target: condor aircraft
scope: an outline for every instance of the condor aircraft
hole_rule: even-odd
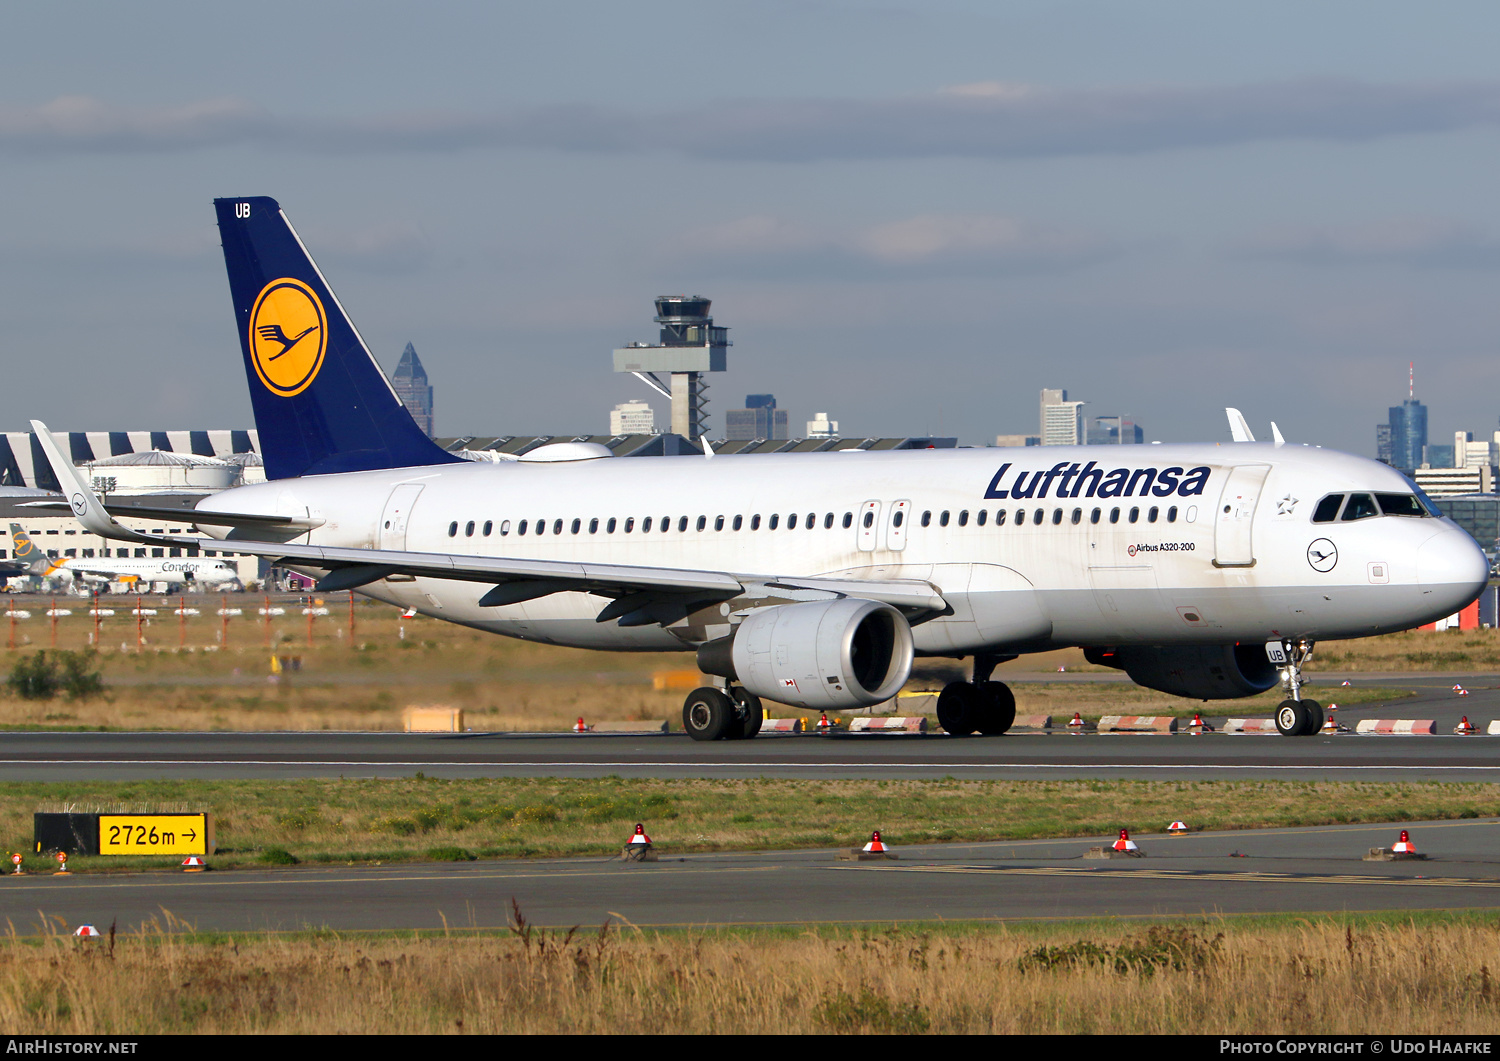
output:
[[[11,523],[10,528],[14,546],[13,557],[23,568],[22,574],[42,578],[66,578],[78,581],[144,583],[162,582],[170,584],[199,583],[207,585],[217,585],[238,580],[238,573],[234,566],[224,561],[200,557],[166,558],[50,557],[32,541],[19,524]]]
[[[1274,443],[864,452],[625,459],[590,444],[545,445],[510,463],[466,463],[438,448],[413,423],[276,201],[259,197],[215,200],[238,332],[269,482],[227,490],[199,502],[195,519],[208,534],[317,577],[322,591],[348,589],[441,619],[521,639],[599,649],[695,652],[700,669],[723,680],[689,694],[682,710],[686,731],[697,740],[750,738],[760,728],[762,698],[808,710],[855,709],[891,698],[907,680],[914,656],[973,657],[972,680],[946,686],[936,709],[947,732],[1002,734],[1014,720],[1014,696],[991,672],[1021,654],[1072,645],[1151,689],[1202,700],[1248,696],[1284,684],[1278,727],[1287,736],[1316,732],[1323,710],[1301,694],[1302,666],[1317,641],[1405,629],[1451,614],[1476,598],[1488,575],[1479,547],[1395,470],[1370,460],[1308,446]],[[158,542],[118,523],[37,421],[33,424],[77,516],[90,531],[123,540]]]

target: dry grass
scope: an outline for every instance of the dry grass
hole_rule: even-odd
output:
[[[1127,826],[1133,832],[1159,832],[1177,817],[1203,829],[1245,829],[1359,822],[1396,822],[1500,816],[1500,784],[1238,781],[1036,781],[883,780],[431,779],[404,779],[315,779],[267,781],[178,781],[15,783],[0,784],[0,842],[40,864],[46,859],[31,853],[32,812],[68,801],[82,809],[207,809],[216,815],[220,867],[260,862],[268,848],[280,848],[305,861],[588,855],[615,854],[636,821],[645,823],[659,848],[672,852],[848,846],[877,828],[893,844],[1105,835]],[[176,859],[75,858],[74,867],[86,873],[124,867],[175,865]]]
[[[261,597],[231,597],[227,602],[251,614],[230,620],[227,646],[219,643],[223,625],[213,614],[220,600],[187,598],[202,614],[182,620],[169,614],[176,600],[146,599],[159,613],[148,621],[144,650],[135,648],[136,620],[126,615],[128,602],[112,602],[118,614],[103,621],[100,658],[108,695],[88,701],[29,701],[0,696],[0,728],[235,730],[399,730],[403,708],[412,704],[441,704],[464,709],[468,727],[477,731],[565,730],[581,715],[590,721],[666,718],[679,728],[683,691],[661,692],[652,688],[653,671],[692,669],[692,656],[681,653],[603,653],[515,641],[424,618],[402,619],[392,608],[367,602],[356,605],[355,631],[349,637],[347,603],[329,601],[330,616],[315,618],[311,644],[296,601],[272,601],[289,612],[267,624],[255,615]],[[1018,683],[1015,687],[1020,712],[1094,716],[1115,713],[1191,715],[1200,704],[1120,683]],[[17,624],[18,646],[7,658],[53,646],[52,623],[42,615],[51,601],[19,600],[34,618]],[[68,649],[87,648],[94,629],[82,602],[59,600],[74,613],[57,621],[56,646]],[[1028,657],[1002,668],[999,677],[1018,667],[1089,670],[1077,649]],[[921,661],[909,688],[934,688],[962,670],[952,661]],[[1268,713],[1280,695],[1214,705],[1215,712]],[[1339,690],[1343,704],[1402,696],[1392,689]],[[300,656],[300,671],[272,675],[271,656]]]
[[[82,944],[63,936],[0,945],[0,1024],[12,1035],[435,1033],[762,1034],[827,1032],[1096,1034],[1100,1033],[1493,1035],[1500,1031],[1500,986],[1494,982],[1500,921],[1485,914],[1390,921],[1359,919],[1185,921],[1151,925],[1116,923],[1053,927],[958,927],[783,933],[731,932],[660,934],[614,928],[567,933],[515,927],[509,935],[454,933],[446,937],[197,937],[163,930]]]
[[[1413,631],[1352,641],[1326,642],[1317,647],[1310,669],[1349,671],[1500,671],[1500,629],[1482,629],[1467,631]]]

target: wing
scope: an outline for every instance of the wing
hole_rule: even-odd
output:
[[[45,425],[32,420],[34,431],[63,487],[72,511],[89,531],[108,538],[148,543],[216,549],[231,544],[236,551],[262,556],[283,565],[321,569],[327,573],[319,581],[319,589],[330,592],[355,588],[396,574],[494,585],[480,600],[482,607],[514,604],[559,592],[582,591],[613,599],[596,618],[601,622],[616,620],[626,626],[673,622],[700,606],[739,597],[858,597],[890,603],[916,621],[949,611],[949,605],[929,582],[914,580],[871,581],[839,578],[734,574],[717,571],[646,567],[279,543],[238,538],[229,543],[218,540],[153,537],[119,525],[70,461],[66,460]]]
[[[188,508],[162,507],[109,502],[101,502],[101,507],[110,515],[116,517],[134,517],[149,520],[175,520],[202,526],[219,526],[251,528],[265,531],[267,538],[278,531],[289,531],[293,537],[322,525],[324,521],[320,519],[271,516],[259,514],[218,512]],[[69,513],[75,511],[68,503],[60,501],[24,502],[19,506],[48,512]]]

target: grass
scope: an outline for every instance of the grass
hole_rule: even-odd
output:
[[[371,602],[358,603],[351,634],[346,600],[326,600],[330,615],[313,618],[312,638],[294,599],[271,600],[287,612],[267,623],[255,614],[263,597],[201,595],[184,599],[201,614],[181,619],[171,614],[177,599],[144,599],[158,614],[141,627],[147,643],[137,648],[137,626],[128,601],[104,601],[118,613],[101,621],[99,648],[106,694],[84,699],[27,700],[0,696],[0,730],[398,730],[406,706],[438,704],[464,709],[467,727],[479,731],[565,730],[581,715],[587,722],[666,718],[678,729],[684,690],[658,691],[652,674],[664,670],[693,672],[693,658],[687,653],[604,653],[516,641],[421,617],[404,619],[392,608]],[[1021,713],[1092,717],[1113,713],[1190,715],[1206,705],[1139,688],[1121,677],[1112,682],[1018,682],[1014,686]],[[1386,645],[1475,646],[1500,653],[1491,630],[1476,634],[1413,634],[1330,646],[1331,654],[1388,652]],[[16,623],[17,648],[5,650],[0,666],[12,666],[53,645],[54,624],[43,616],[51,599],[17,600],[34,618]],[[95,631],[84,601],[58,599],[73,614],[56,620],[56,646],[70,650],[87,647]],[[1078,650],[1032,655],[1001,667],[997,675],[1054,671],[1057,667],[1119,675],[1084,663]],[[920,660],[908,688],[936,688],[964,671],[958,661]],[[1274,692],[1257,698],[1207,705],[1215,713],[1269,713],[1281,694]],[[1399,690],[1358,688],[1324,695],[1344,705],[1409,695]],[[229,620],[227,642],[223,622],[213,613],[222,602],[248,613]],[[298,657],[301,669],[272,674],[271,657]]]
[[[1500,784],[1229,781],[708,780],[544,779],[443,780],[419,777],[408,779],[315,779],[274,781],[163,781],[0,784],[0,840],[39,870],[47,860],[31,850],[31,812],[57,808],[61,794],[78,809],[205,809],[215,814],[218,867],[338,862],[616,854],[636,822],[643,822],[659,848],[669,853],[849,846],[877,828],[896,846],[924,843],[1102,835],[1120,829],[1157,833],[1177,817],[1203,829],[1237,829],[1500,816]],[[177,858],[74,857],[69,868],[84,872],[176,866]]]
[[[675,1034],[708,1033],[1314,1034],[1493,1035],[1500,1030],[1500,985],[1495,982],[1500,914],[1471,912],[1438,915],[1236,918],[1024,924],[651,932],[616,926],[564,931],[536,929],[517,908],[508,932],[197,936],[166,913],[154,929],[82,944],[62,934],[0,942],[0,1023],[13,1035],[519,1033]]]

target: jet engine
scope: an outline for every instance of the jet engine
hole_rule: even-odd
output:
[[[706,643],[697,650],[700,670],[736,680],[756,696],[788,705],[817,710],[859,708],[893,698],[910,675],[914,650],[911,629],[904,616],[891,605],[866,599],[848,598],[773,606],[752,611],[730,636]]]
[[[1084,655],[1090,663],[1123,669],[1136,684],[1173,695],[1202,700],[1239,698],[1258,694],[1276,685],[1280,673],[1270,662],[1260,644],[1231,645],[1194,645],[1163,647],[1128,647],[1116,649],[1088,648]]]

